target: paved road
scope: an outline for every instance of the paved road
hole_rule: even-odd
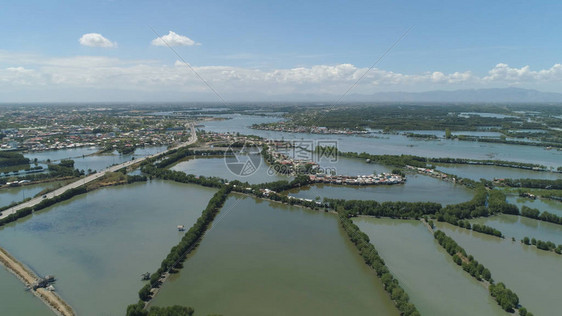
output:
[[[46,198],[52,198],[60,195],[69,190],[91,182],[103,176],[108,172],[114,172],[120,169],[145,160],[184,146],[191,145],[197,141],[197,137],[194,126],[192,123],[190,127],[191,131],[190,139],[186,142],[162,152],[125,162],[121,164],[113,166],[94,174],[85,177],[49,193],[46,194]],[[44,198],[40,196],[28,201],[17,205],[11,208],[4,210],[0,216],[0,219],[4,218],[12,214],[21,209],[28,207],[32,207],[40,203]]]

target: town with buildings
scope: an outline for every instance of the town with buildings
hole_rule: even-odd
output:
[[[40,151],[86,147],[96,147],[102,150],[117,150],[125,153],[134,151],[134,148],[148,146],[166,146],[185,139],[189,136],[185,126],[190,122],[186,119],[169,118],[136,111],[121,111],[117,117],[115,111],[103,108],[97,108],[86,110],[67,110],[43,108],[39,113],[34,109],[17,108],[0,113],[0,150]]]
[[[283,132],[296,133],[321,134],[351,135],[356,134],[367,134],[369,131],[359,130],[342,129],[334,128],[330,128],[319,126],[296,126],[292,124],[288,124],[285,122],[276,122],[278,123],[273,123],[255,124],[251,126],[252,129]]]

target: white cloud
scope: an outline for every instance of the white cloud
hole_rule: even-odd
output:
[[[112,42],[100,34],[98,33],[88,33],[83,35],[82,35],[79,41],[81,45],[91,47],[102,47],[107,48],[116,47],[118,43]]]
[[[528,65],[518,68],[514,68],[504,63],[500,63],[488,72],[488,76],[483,77],[483,81],[503,81],[511,83],[537,82],[546,81],[562,81],[562,64],[555,64],[550,68],[537,71],[532,71]]]
[[[197,43],[191,39],[186,36],[180,35],[172,31],[168,31],[170,32],[166,35],[162,36],[152,40],[151,44],[154,46],[189,46],[200,45],[200,43]]]
[[[98,56],[82,56],[55,58],[33,55],[12,53],[0,50],[0,96],[25,98],[29,95],[58,91],[59,95],[66,96],[73,91],[80,97],[79,91],[122,91],[114,93],[124,99],[151,92],[157,98],[168,95],[170,99],[196,95],[216,101],[209,89],[181,62],[177,61],[171,65],[154,60],[135,60]],[[199,67],[192,64],[193,69],[208,82],[227,100],[236,96],[241,99],[251,96],[271,96],[291,94],[299,95],[322,95],[329,99],[344,92],[360,78],[368,70],[351,64],[339,64],[335,65],[319,65],[270,70],[227,66],[209,66]],[[370,94],[381,91],[416,91],[444,89],[503,87],[515,84],[526,87],[559,91],[562,80],[562,65],[556,64],[549,68],[541,70],[532,70],[528,66],[516,68],[500,63],[483,75],[479,76],[469,71],[447,73],[440,71],[430,71],[422,73],[401,73],[376,68],[367,73],[354,89],[351,94]],[[100,97],[99,93],[92,98]]]

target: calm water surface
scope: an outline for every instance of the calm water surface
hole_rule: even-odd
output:
[[[435,140],[419,140],[401,135],[353,135],[349,136],[343,135],[325,135],[254,130],[248,127],[254,124],[275,122],[282,119],[274,117],[263,117],[244,115],[227,115],[223,117],[232,117],[231,120],[203,122],[204,129],[209,131],[226,132],[239,132],[243,134],[250,134],[272,139],[299,140],[336,140],[341,151],[366,152],[373,154],[409,154],[427,157],[442,157],[484,159],[496,159],[540,164],[548,166],[558,167],[562,165],[562,151],[550,150],[534,146],[513,145],[441,139]]]
[[[551,241],[557,244],[562,244],[562,225],[560,225],[519,216],[505,214],[501,214],[496,216],[478,218],[470,221],[473,223],[485,224],[485,225],[493,227],[499,230],[509,239],[513,236],[518,242],[525,237],[534,238],[545,241]]]
[[[211,230],[207,232],[199,247],[184,264],[183,270],[166,283],[152,303],[158,306],[178,304],[192,306],[197,314],[204,315],[215,313],[226,315],[394,315],[398,314],[375,273],[366,266],[339,226],[336,216],[332,214],[316,213],[298,208],[234,195],[229,198],[215,221]]]
[[[398,280],[422,315],[449,316],[454,309],[454,315],[506,315],[488,293],[486,289],[454,263],[451,258],[434,239],[432,235],[420,221],[405,220],[380,219],[368,217],[360,217],[353,220],[363,232],[367,234],[391,272]]]
[[[193,185],[159,181],[154,181],[147,183],[137,183],[130,185],[106,188],[73,198],[42,211],[28,219],[5,226],[0,231],[0,245],[40,275],[53,274],[57,277],[55,289],[80,315],[123,315],[127,305],[138,301],[138,291],[142,286],[141,273],[155,271],[172,246],[177,244],[182,235],[175,227],[181,224],[190,227],[197,219],[216,190]]]
[[[291,177],[282,176],[277,174],[266,165],[262,158],[258,168],[255,172],[247,176],[238,175],[230,171],[227,166],[223,157],[219,158],[203,158],[191,159],[179,162],[170,169],[184,172],[187,174],[218,177],[232,181],[237,180],[254,184],[283,180],[290,180],[293,178]]]
[[[472,165],[447,164],[445,165],[438,165],[437,169],[443,172],[478,181],[481,179],[493,180],[495,178],[507,178],[518,179],[522,178],[543,179],[553,180],[562,179],[562,173],[542,172],[520,169],[501,167],[494,166]]]
[[[538,198],[534,200],[532,199],[519,197],[519,196],[512,195],[507,197],[507,201],[516,205],[520,208],[524,205],[531,208],[535,208],[542,212],[546,211],[550,213],[555,214],[562,217],[562,202],[553,200],[545,199],[540,199]]]
[[[301,198],[314,199],[318,197],[323,198],[333,198],[353,200],[375,200],[379,202],[392,201],[425,202],[427,201],[440,203],[444,205],[450,204],[454,204],[470,200],[473,196],[473,192],[465,187],[426,176],[414,174],[407,174],[407,183],[395,185],[378,185],[364,186],[342,185],[318,184],[297,189],[286,191],[289,195]]]
[[[55,315],[50,309],[31,293],[25,290],[24,284],[2,266],[0,266],[0,307],[2,315],[28,315],[51,316]]]
[[[503,282],[519,296],[520,303],[536,315],[559,315],[560,294],[562,290],[562,259],[560,255],[540,250],[530,246],[522,245],[517,241],[513,242],[509,239],[503,239],[471,231],[444,223],[436,223],[438,227],[451,237],[470,254],[491,271],[493,279],[497,282]]]

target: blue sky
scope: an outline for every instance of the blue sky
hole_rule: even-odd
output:
[[[415,91],[518,86],[562,93],[561,41],[560,36],[562,3],[557,1],[529,2],[525,1],[177,1],[22,1],[3,5],[0,14],[0,101],[105,101],[141,98],[156,100],[213,99],[212,95],[192,73],[176,62],[178,58],[169,48],[150,44],[156,37],[150,26],[163,36],[171,31],[198,44],[174,47],[176,51],[223,94],[237,100],[251,92],[258,99],[278,98],[290,94],[337,94],[344,91],[398,38],[412,25],[410,33],[358,86],[355,93],[367,94],[384,91]],[[80,44],[79,39],[89,32],[101,35],[113,47],[93,47]],[[102,98],[100,90],[107,92]]]

